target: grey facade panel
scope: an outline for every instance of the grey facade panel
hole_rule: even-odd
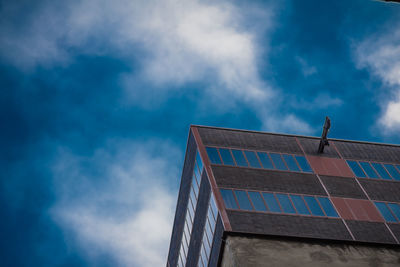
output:
[[[203,172],[201,180],[201,183],[198,198],[194,219],[194,221],[191,235],[190,240],[189,248],[187,257],[186,266],[197,266],[202,241],[205,222],[207,215],[209,200],[211,192],[211,188],[207,177],[206,172]]]
[[[209,263],[208,267],[217,267],[220,254],[224,229],[220,216],[219,215],[216,223],[216,227],[215,231],[214,236],[211,253],[210,256]]]
[[[331,196],[336,197],[352,198],[363,199],[367,199],[367,197],[357,182],[355,178],[351,178],[331,176],[324,176],[320,176],[321,179]]]
[[[358,143],[338,141],[334,141],[335,144],[342,156],[347,159],[351,159],[371,161],[387,162],[396,163],[400,163],[400,147],[398,146],[383,145],[379,144]]]
[[[170,266],[176,266],[178,258],[182,236],[185,219],[186,212],[189,196],[190,191],[190,187],[192,180],[192,174],[193,172],[196,153],[196,144],[193,136],[191,132],[189,134],[187,149],[182,173],[181,182],[178,198],[175,215],[171,238],[170,246],[168,256],[168,262]]]
[[[225,147],[230,147],[259,150],[279,152],[285,153],[304,154],[297,143],[295,137],[290,136],[276,135],[264,133],[258,133],[241,131],[237,131],[225,129],[219,129],[199,127],[198,130],[204,144],[205,145]]]
[[[393,233],[396,237],[399,242],[400,240],[400,224],[398,223],[388,223],[388,225]]]
[[[396,244],[396,242],[384,223],[376,222],[359,221],[351,220],[346,220],[347,224],[354,236],[357,241],[383,243]]]
[[[298,137],[298,139],[306,154],[311,155],[318,156],[331,157],[338,158],[340,157],[334,147],[330,145],[331,146],[326,146],[325,145],[323,154],[318,153],[318,149],[320,141],[320,139]]]
[[[377,200],[393,202],[400,202],[400,182],[396,182],[380,180],[364,179],[360,178],[358,180],[372,200]]]
[[[351,236],[343,223],[340,219],[333,219],[312,217],[275,214],[236,211],[228,210],[228,216],[232,227],[232,231],[237,232],[271,235],[276,235],[302,237],[317,238],[341,240],[351,240]]]
[[[212,165],[212,170],[217,183],[218,187],[237,188],[265,191],[283,192],[303,194],[320,195],[326,195],[324,190],[316,175],[303,173],[276,171],[257,169],[232,167],[216,165]]]

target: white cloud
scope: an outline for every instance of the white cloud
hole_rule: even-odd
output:
[[[53,167],[55,192],[59,199],[51,211],[52,217],[67,233],[74,233],[78,245],[83,248],[85,257],[95,263],[99,255],[107,254],[113,257],[120,266],[160,266],[165,265],[176,199],[176,193],[167,185],[172,182],[177,185],[179,178],[178,168],[176,163],[181,161],[182,155],[176,148],[158,141],[154,142],[132,143],[125,141],[112,141],[105,148],[98,150],[92,157],[84,157],[73,154],[64,148],[60,148],[58,158]]]
[[[400,44],[400,31],[398,30],[393,32],[392,29],[398,29],[395,27],[391,27],[390,33],[378,34],[365,40],[357,46],[356,53],[356,59],[359,67],[369,69],[373,74],[381,79],[389,90],[381,93],[383,99],[381,105],[383,111],[379,122],[390,132],[400,128]]]
[[[308,135],[314,133],[316,129],[313,128],[307,123],[293,114],[287,115],[275,115],[277,116],[266,115],[262,121],[263,121],[262,129],[267,131],[274,132],[281,132],[293,134],[303,134]]]

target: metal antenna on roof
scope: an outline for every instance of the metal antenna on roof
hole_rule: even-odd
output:
[[[329,146],[329,141],[328,143],[327,135],[329,131],[331,125],[330,120],[328,116],[326,116],[325,121],[323,128],[323,130],[320,142],[318,149],[318,153],[323,153],[324,149],[325,146]]]

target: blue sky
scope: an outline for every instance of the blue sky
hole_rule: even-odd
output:
[[[400,5],[365,0],[343,1],[255,1],[143,0],[21,1],[0,1],[0,114],[2,129],[0,133],[0,202],[1,261],[3,266],[164,266],[167,252],[189,125],[196,124],[319,136],[325,115],[330,116],[332,121],[330,137],[400,144]]]

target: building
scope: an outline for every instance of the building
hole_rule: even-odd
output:
[[[197,126],[191,126],[190,129],[170,245],[167,266],[300,266],[400,266],[400,146],[396,145],[329,139],[329,146],[325,146],[323,153],[317,153],[321,138]]]

